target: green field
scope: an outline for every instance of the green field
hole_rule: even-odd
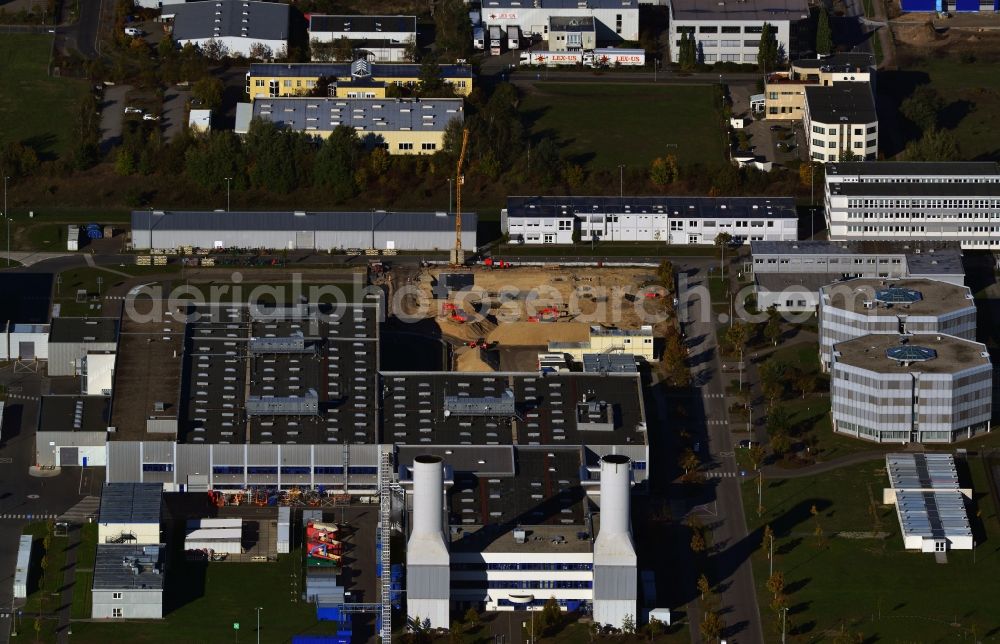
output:
[[[765,634],[771,642],[780,640],[780,621],[770,607],[771,597],[765,586],[769,571],[766,552],[759,547],[764,523],[775,529],[775,570],[784,573],[791,641],[804,642],[862,641],[858,639],[834,640],[842,627],[850,633],[863,635],[865,642],[910,642],[931,643],[993,641],[1000,632],[1000,616],[994,601],[1000,589],[1000,526],[982,462],[975,458],[969,460],[974,498],[968,510],[978,544],[977,551],[949,551],[947,564],[937,564],[932,555],[904,551],[894,507],[881,505],[882,490],[888,483],[881,460],[805,478],[763,482],[764,517],[758,520],[754,511],[747,511],[753,547],[752,561]],[[744,504],[748,509],[757,507],[757,484],[754,480],[743,486]],[[869,533],[865,539],[836,536],[841,532]],[[870,536],[880,532],[889,535],[881,539]],[[818,523],[824,539],[815,535]],[[870,512],[874,498],[875,516]],[[814,506],[819,516],[810,513]]]
[[[86,90],[86,83],[82,81],[48,77],[48,63],[53,36],[26,34],[4,34],[0,40],[0,143],[19,141],[35,149],[40,158],[50,158],[64,153],[70,146],[74,127],[77,121],[74,113],[79,99]]]
[[[713,104],[716,88],[704,86],[657,86],[614,83],[539,83],[521,99],[520,109],[535,136],[552,135],[572,161],[589,165],[593,169],[613,169],[623,162],[631,166],[647,166],[655,158],[674,153],[681,164],[723,162],[724,143],[718,110]]]

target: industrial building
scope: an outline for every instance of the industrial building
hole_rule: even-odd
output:
[[[879,443],[952,443],[990,431],[992,404],[992,367],[988,352],[983,344],[942,334],[932,335],[917,334],[907,335],[869,335],[835,344],[831,356],[831,389],[833,429],[838,433]]]
[[[815,161],[828,162],[850,159],[874,161],[878,153],[878,121],[874,97],[870,82],[842,82],[827,86],[806,86],[803,108],[803,121],[804,131],[809,141],[809,157]]]
[[[996,212],[1000,206],[1000,171],[994,162],[868,162],[864,163],[838,163],[827,166],[825,176],[825,214],[831,240],[953,241],[963,248],[984,250],[1000,248],[1000,225],[996,221]]]
[[[632,467],[628,456],[609,454],[590,467],[581,462],[578,450],[550,446],[543,448],[463,448],[439,449],[408,448],[399,450],[400,477],[412,493],[412,528],[407,546],[407,615],[431,618],[432,627],[447,627],[450,607],[473,606],[491,611],[538,610],[552,597],[565,611],[591,605],[595,622],[620,628],[628,615],[635,619],[637,607],[637,558],[631,535],[630,494]],[[594,495],[601,512],[593,513]]]
[[[767,74],[764,93],[765,98],[764,117],[769,120],[802,120],[805,100],[805,88],[809,86],[829,86],[846,82],[865,82],[874,83],[876,66],[874,56],[866,53],[837,53],[826,57],[795,60],[791,62],[789,71],[777,71]]]
[[[224,212],[165,211],[147,210],[132,212],[132,243],[135,250],[180,248],[185,246],[213,249],[239,248],[331,251],[349,249],[442,250],[455,247],[455,215],[442,212],[310,212],[302,211],[264,212],[258,211]],[[477,218],[475,213],[463,213],[462,246],[469,249],[477,248]]]
[[[392,15],[388,16],[366,15],[331,15],[311,13],[308,17],[308,30],[311,43],[333,43],[345,39],[350,42],[354,55],[375,62],[412,62],[408,55],[415,50],[417,34],[417,22],[415,16]],[[313,60],[317,60],[315,51],[313,51]]]
[[[806,240],[779,242],[751,242],[752,263],[744,264],[744,271],[753,275],[758,309],[765,310],[773,306],[780,311],[802,311],[815,310],[818,304],[819,290],[822,286],[855,278],[912,279],[931,279],[961,286],[966,282],[961,252],[957,244],[935,244],[904,242],[836,242]]]
[[[666,244],[690,245],[713,244],[717,235],[723,232],[730,234],[735,243],[766,240],[794,240],[798,238],[798,219],[793,199],[764,197],[625,197],[513,196],[507,198],[507,207],[501,211],[501,228],[513,243],[540,244],[570,244],[576,241],[660,241]]]
[[[31,556],[33,545],[33,535],[20,535],[15,568],[13,588],[13,598],[22,600],[27,598],[28,594],[28,579],[31,568]]]
[[[895,506],[905,549],[929,553],[941,554],[954,549],[971,550],[976,545],[965,505],[966,499],[972,499],[972,489],[961,489],[953,454],[943,453],[888,453],[885,458],[890,487],[884,489],[883,502]]]
[[[41,397],[36,430],[36,464],[45,467],[78,466],[104,466],[106,462],[106,443],[109,424],[111,400],[108,396],[45,395]]]
[[[35,361],[48,359],[48,342],[50,330],[50,324],[29,324],[8,322],[3,328],[3,334],[0,340],[0,359],[9,360]]]
[[[444,149],[445,132],[453,121],[463,122],[464,117],[463,98],[426,99],[339,98],[288,97],[284,98],[262,98],[253,102],[253,118],[269,121],[281,128],[326,138],[338,127],[351,128],[367,148],[381,147],[392,155],[410,155],[433,154]]]
[[[163,485],[158,483],[106,483],[102,489],[100,509],[98,515],[98,543],[111,543],[135,545],[156,545],[161,543],[160,527]]]
[[[94,565],[92,593],[92,619],[159,619],[163,617],[164,566],[161,545],[135,545],[98,543]]]
[[[807,0],[749,0],[742,2],[707,3],[700,0],[669,0],[669,41],[671,61],[679,61],[679,46],[684,33],[694,39],[700,63],[728,62],[742,64],[756,64],[760,40],[764,24],[769,24],[774,30],[779,50],[787,58],[798,52],[797,35],[801,23],[810,18]]]
[[[172,18],[171,38],[180,46],[192,44],[203,49],[212,44],[220,46],[224,56],[270,58],[277,56],[286,49],[290,34],[290,10],[288,4],[247,0],[216,0],[212,2],[191,2],[172,4],[168,11],[164,11],[164,18]]]
[[[918,12],[935,13],[940,15],[952,12],[967,13],[977,13],[996,12],[1000,11],[1000,3],[996,0],[955,0],[951,2],[944,0],[901,0],[900,7],[903,12]]]
[[[581,342],[561,342],[549,341],[548,352],[552,354],[561,354],[576,362],[583,363],[586,356],[617,354],[635,356],[651,363],[654,359],[654,341],[653,326],[644,325],[637,329],[610,328],[592,324],[589,330],[589,340]]]
[[[976,309],[972,293],[968,287],[930,280],[903,279],[894,280],[862,278],[820,287],[820,302],[818,310],[818,323],[821,365],[828,370],[834,345],[841,342],[870,334],[891,334],[895,336],[913,334],[945,334],[968,340],[976,340]]]
[[[516,27],[525,37],[533,36],[549,42],[550,19],[554,17],[569,19],[592,18],[595,24],[596,39],[599,44],[613,45],[623,41],[639,41],[639,2],[631,0],[483,0],[481,16],[482,24],[487,32],[492,27],[498,27],[504,32]]]
[[[269,97],[303,96],[313,91],[322,78],[328,80],[334,96],[346,97],[352,92],[361,97],[385,98],[387,86],[410,88],[419,85],[421,64],[394,64],[372,63],[362,59],[349,63],[252,63],[246,77],[246,90],[251,101]],[[457,96],[467,96],[473,88],[472,69],[464,65],[439,65],[442,82],[451,86]]]
[[[48,376],[77,376],[87,373],[88,355],[104,353],[113,355],[117,348],[119,321],[115,318],[67,318],[57,317],[52,320],[48,336]],[[99,358],[93,362],[100,362]]]
[[[549,19],[548,32],[548,51],[585,51],[597,48],[597,23],[592,16],[579,18],[575,17],[553,16]]]

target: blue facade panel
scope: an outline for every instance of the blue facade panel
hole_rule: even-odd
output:
[[[937,9],[937,4],[936,0],[901,0],[901,7],[904,12],[935,12]]]
[[[955,7],[955,12],[978,12],[980,7],[979,0],[957,0]]]

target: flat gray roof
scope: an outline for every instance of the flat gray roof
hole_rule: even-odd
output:
[[[290,5],[283,3],[246,0],[206,0],[172,5],[163,12],[174,15],[172,38],[180,40],[241,37],[253,40],[289,40]]]
[[[582,362],[584,372],[593,373],[607,373],[611,372],[622,373],[636,373],[638,370],[635,357],[630,354],[623,354],[619,353],[607,354],[584,354]]]
[[[596,23],[593,16],[576,17],[556,16],[549,17],[549,31],[556,31],[581,32],[596,30]]]
[[[93,590],[163,590],[163,576],[161,550],[160,545],[147,545],[143,546],[112,544],[98,544],[95,557]]]
[[[105,396],[51,395],[43,395],[40,400],[38,431],[106,431],[110,417],[110,398]]]
[[[159,524],[163,487],[161,483],[105,483],[102,492],[98,523],[154,523]]]
[[[861,53],[849,53],[845,52],[819,58],[798,59],[792,62],[792,67],[804,69],[814,69],[822,71],[847,70],[855,68],[867,68],[876,66],[873,54]]]
[[[603,196],[508,196],[507,201],[508,218],[531,217],[585,216],[591,214],[607,214],[640,213],[662,214],[684,218],[730,218],[797,219],[794,199],[789,197],[712,197],[634,196],[617,197]]]
[[[119,322],[118,318],[71,318],[57,317],[52,320],[50,327],[49,342],[64,343],[75,343],[92,342],[107,343],[116,342],[118,337]]]
[[[728,0],[721,2],[702,0],[670,0],[671,15],[675,20],[690,21],[767,21],[785,20],[795,21],[809,17],[808,0],[749,0],[742,2],[735,0]]]
[[[567,9],[588,8],[595,9],[606,8],[629,9],[638,9],[638,3],[634,0],[482,0],[483,18],[489,18],[489,9],[498,8],[510,9],[525,8],[558,9]]]
[[[431,212],[339,212],[289,211],[238,211],[228,212],[206,211],[145,211],[132,211],[132,230],[199,230],[203,231],[226,230],[372,231],[403,231],[408,232],[453,231],[455,226],[454,214]],[[462,212],[463,226],[473,229],[477,226],[477,213]]]
[[[348,78],[352,76],[351,63],[255,63],[250,65],[249,76],[254,77],[315,77]],[[370,63],[370,78],[418,78],[420,71],[420,64],[394,63]],[[447,64],[439,66],[441,78],[472,78],[472,69],[464,65]]]
[[[926,490],[930,489],[955,490],[959,489],[959,480],[953,455],[946,453],[888,453],[885,458],[891,487],[896,490]]]
[[[272,98],[258,98],[253,104],[253,117],[268,120],[281,127],[303,132],[331,131],[342,125],[355,130],[359,137],[382,132],[410,131],[415,132],[443,132],[453,120],[463,121],[464,117],[463,100],[457,98],[423,99],[294,97]]]
[[[764,255],[793,256],[868,255],[886,257],[895,255],[905,257],[907,264],[907,269],[910,274],[946,274],[959,275],[965,273],[962,261],[962,252],[957,242],[946,242],[844,241],[838,242],[818,240],[806,240],[802,241],[751,241],[751,254],[755,256]]]
[[[830,297],[829,306],[871,316],[884,316],[895,318],[901,315],[938,315],[965,309],[976,309],[971,290],[967,287],[931,279],[900,279],[858,278],[825,286],[821,289],[824,295]],[[878,301],[878,293],[889,289],[904,289],[917,293],[919,298],[905,303],[893,302],[891,308]],[[864,306],[866,302],[874,303],[869,307]]]
[[[416,34],[416,16],[391,15],[393,16],[377,15],[330,15],[311,13],[309,17],[309,32],[324,32],[341,33],[350,38],[352,33],[363,32],[408,33]]]
[[[1000,197],[1000,182],[967,183],[943,181],[927,182],[840,182],[826,183],[830,193],[838,196],[879,197],[883,196],[968,198],[973,197]]]
[[[945,162],[917,162],[876,161],[872,162],[838,162],[825,164],[826,175],[850,176],[854,175],[885,176],[986,176],[1000,174],[1000,166],[994,162],[973,162],[967,161]]]
[[[835,362],[879,373],[906,374],[915,372],[941,374],[953,373],[990,364],[989,356],[983,344],[944,334],[919,334],[905,336],[906,344],[901,342],[904,337],[893,334],[874,334],[834,344]],[[887,350],[901,347],[928,348],[936,354],[930,359],[906,363],[887,357]]]
[[[870,84],[866,82],[849,82],[826,86],[805,86],[805,98],[811,118],[822,123],[871,123],[877,121],[877,112]]]

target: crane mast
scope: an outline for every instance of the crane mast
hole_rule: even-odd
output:
[[[462,191],[462,185],[464,181],[462,170],[466,153],[469,133],[468,129],[463,129],[461,150],[457,162],[455,184],[455,201],[456,205],[455,218],[455,229],[456,237],[455,246],[452,257],[452,264],[457,265],[464,265],[464,253],[462,247],[462,203],[461,199]]]

